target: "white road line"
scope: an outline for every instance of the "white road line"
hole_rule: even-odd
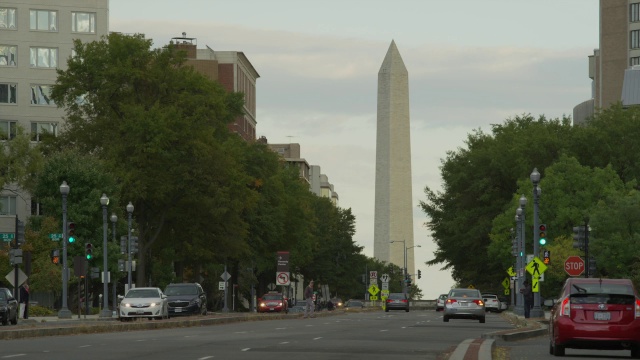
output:
[[[14,355],[10,355],[2,356],[3,359],[8,358],[18,357],[20,356],[24,356],[27,354],[12,354]]]
[[[248,332],[246,331],[237,331],[239,332],[235,332],[235,334],[243,334]]]
[[[276,328],[276,330],[284,330],[287,328]]]
[[[243,348],[245,349],[242,349],[240,350],[244,352],[250,350],[250,348]]]
[[[204,356],[206,357],[202,357],[197,360],[204,360],[212,358],[214,358],[214,356]]]
[[[79,348],[91,347],[90,346],[92,345],[83,345],[79,346]]]
[[[287,344],[290,342],[282,342],[279,344]]]
[[[312,339],[314,340],[318,340],[323,338],[321,337],[317,337],[317,338]]]
[[[385,329],[378,330],[381,332],[385,332],[389,330],[386,329]]]

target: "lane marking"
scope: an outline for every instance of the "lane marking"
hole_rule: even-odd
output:
[[[282,342],[279,344],[287,344],[290,342]]]
[[[245,348],[243,349],[240,350],[244,352],[246,351],[249,351],[251,349],[249,348]]]
[[[321,337],[317,337],[317,338],[312,339],[314,340],[318,340],[323,338]]]
[[[202,357],[197,360],[204,360],[212,358],[214,358],[214,356],[204,356],[206,357]]]
[[[10,355],[2,356],[2,358],[10,358],[22,356],[26,356],[26,354],[13,354],[15,355]]]

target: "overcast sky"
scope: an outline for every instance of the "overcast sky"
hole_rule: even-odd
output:
[[[416,269],[422,270],[422,279],[417,281],[426,299],[434,299],[454,284],[448,271],[441,271],[439,266],[428,267],[423,263],[432,259],[435,246],[424,224],[427,218],[418,206],[425,199],[424,188],[441,189],[440,165],[447,152],[465,146],[464,139],[476,128],[490,133],[492,125],[522,114],[543,115],[553,118],[571,115],[574,106],[591,97],[591,81],[588,77],[588,57],[598,45],[598,0],[392,0],[326,0],[321,2],[298,0],[134,0],[110,0],[110,31],[145,34],[157,46],[164,46],[174,37],[181,37],[183,32],[197,40],[198,48],[243,52],[261,76],[257,81],[257,136],[266,136],[270,143],[300,143],[302,156],[310,165],[319,165],[339,195],[339,206],[352,209],[356,219],[355,240],[368,256],[373,256],[377,75],[391,41],[395,41],[409,73],[414,221],[414,234]]]

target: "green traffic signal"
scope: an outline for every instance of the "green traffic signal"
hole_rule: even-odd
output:
[[[547,238],[546,229],[546,225],[544,224],[540,224],[539,227],[539,244],[542,245],[546,245],[546,236]]]
[[[75,232],[76,228],[76,224],[73,222],[69,222],[67,225],[67,232],[68,230],[67,237],[68,243],[71,244],[75,242],[76,241]]]
[[[92,260],[93,258],[92,250],[93,252],[92,244],[90,243],[86,243],[85,246],[85,256],[87,260]]]

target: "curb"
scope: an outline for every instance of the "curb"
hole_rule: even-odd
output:
[[[490,333],[482,334],[482,339],[500,339],[504,341],[514,341],[546,335],[548,334],[548,329],[546,325],[542,325],[538,328],[527,330],[525,329],[508,333]]]
[[[492,353],[495,346],[495,341],[492,339],[466,339],[459,344],[456,348],[454,352],[449,356],[448,360],[463,360],[466,358],[472,358],[480,360],[492,360]]]

